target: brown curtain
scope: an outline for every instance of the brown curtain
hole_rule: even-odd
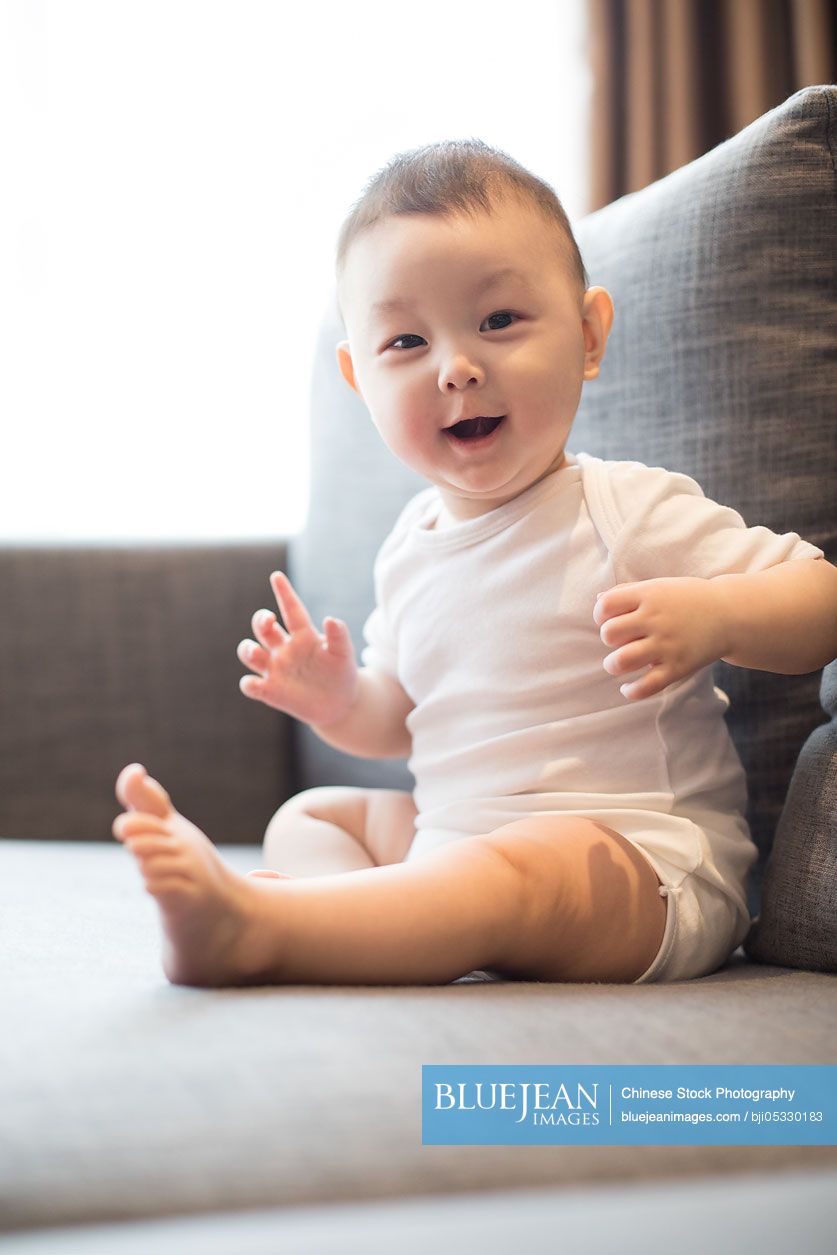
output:
[[[590,210],[597,209],[624,194],[635,191],[705,153],[805,86],[834,82],[837,77],[837,0],[588,0],[588,48],[593,74],[590,134]]]

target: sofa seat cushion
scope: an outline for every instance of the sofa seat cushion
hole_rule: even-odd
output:
[[[589,1185],[581,1188],[483,1191],[371,1203],[340,1203],[329,1206],[263,1209],[21,1233],[3,1249],[10,1255],[115,1255],[278,1255],[393,1255],[425,1255],[431,1251],[503,1255],[519,1250],[529,1255],[555,1255],[555,1251],[618,1252],[622,1255],[671,1255],[671,1233],[677,1231],[677,1255],[699,1255],[730,1250],[730,1237],[747,1236],[747,1249],[768,1252],[804,1251],[809,1255],[833,1249],[833,1201],[837,1184],[837,1168],[710,1178],[674,1182]]]
[[[116,843],[55,843],[0,840],[0,927],[4,955],[0,978],[0,1223],[7,1228],[157,1217],[192,1212],[371,1200],[461,1192],[684,1176],[837,1164],[837,1147],[421,1147],[421,1065],[428,1063],[831,1063],[837,1027],[837,977],[750,964],[739,956],[712,977],[664,986],[619,986],[463,981],[440,987],[270,987],[209,991],[169,986],[160,968],[157,909],[128,853]],[[226,846],[221,854],[242,873],[261,864],[258,848]]]

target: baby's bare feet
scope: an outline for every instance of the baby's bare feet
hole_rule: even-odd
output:
[[[164,932],[163,969],[171,983],[208,987],[270,983],[271,956],[266,943],[277,934],[265,917],[266,893],[271,896],[275,924],[276,893],[284,891],[267,881],[290,878],[278,873],[262,880],[260,876],[241,876],[224,863],[211,841],[197,827],[175,810],[166,791],[138,764],[131,764],[118,775],[115,795],[127,810],[114,819],[112,834],[128,848],[137,861],[147,889],[157,902]]]

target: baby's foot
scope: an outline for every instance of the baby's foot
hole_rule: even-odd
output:
[[[212,843],[198,828],[175,810],[166,791],[138,764],[131,764],[119,774],[115,794],[127,810],[115,818],[112,830],[136,858],[148,891],[157,901],[164,933],[163,969],[172,983],[209,987],[265,983],[270,956],[265,951],[265,940],[273,931],[264,925],[265,892],[275,894],[279,888],[258,883],[254,876],[240,876],[223,862]],[[280,872],[272,878],[290,878]]]

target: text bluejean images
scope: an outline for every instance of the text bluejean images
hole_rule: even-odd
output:
[[[422,1144],[427,1145],[606,1145],[625,1144],[648,1145],[837,1145],[837,1066],[780,1065],[569,1065],[425,1065],[422,1069]]]

